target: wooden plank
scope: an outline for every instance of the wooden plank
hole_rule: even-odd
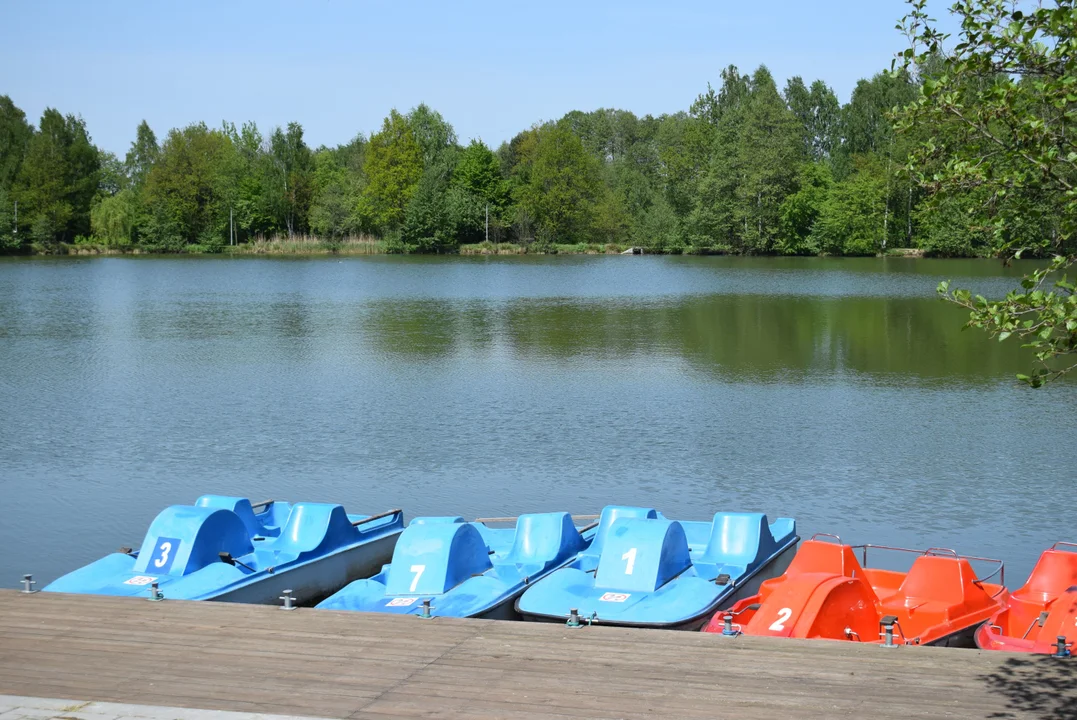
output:
[[[212,709],[357,718],[419,717],[442,718],[639,718],[663,715],[689,718],[726,714],[744,718],[866,716],[885,718],[949,715],[972,717],[1068,717],[1077,701],[1077,662],[957,649],[903,648],[892,650],[840,642],[810,642],[601,627],[571,630],[559,625],[437,618],[427,621],[409,617],[303,609],[290,613],[264,606],[40,594],[0,591],[0,693]]]

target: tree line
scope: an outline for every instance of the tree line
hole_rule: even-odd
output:
[[[478,139],[462,144],[448,120],[422,103],[405,114],[392,110],[376,131],[335,147],[309,147],[299,122],[264,132],[253,123],[215,127],[200,123],[168,131],[162,141],[143,120],[124,159],[94,146],[83,119],[48,108],[35,128],[7,96],[0,96],[0,250],[54,252],[68,242],[165,252],[216,251],[229,244],[276,236],[314,235],[330,249],[356,234],[379,238],[388,252],[450,252],[487,239],[541,253],[566,245],[639,246],[653,252],[866,255],[907,247],[942,256],[999,255],[1015,234],[1036,238],[1028,254],[1059,252],[1069,236],[1059,231],[1057,209],[1046,196],[990,197],[977,189],[932,199],[930,162],[911,169],[909,155],[933,143],[941,155],[968,140],[959,127],[895,126],[893,110],[915,103],[938,69],[927,56],[919,64],[859,81],[844,106],[825,82],[792,77],[781,91],[764,65],[749,74],[731,65],[684,111],[654,117],[621,110],[574,111],[557,120],[534,125],[493,150]]]

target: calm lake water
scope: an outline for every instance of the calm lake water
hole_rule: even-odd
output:
[[[191,502],[202,493],[339,502],[356,513],[403,507],[408,515],[459,514],[470,517],[550,510],[592,513],[609,503],[651,505],[677,519],[704,519],[722,508],[796,517],[803,537],[829,531],[848,541],[924,547],[935,545],[1006,560],[1009,584],[1020,585],[1039,553],[1057,539],[1077,540],[1070,512],[1077,452],[1077,382],[1031,391],[1016,385],[1012,375],[1028,366],[1020,348],[959,329],[966,314],[935,299],[939,279],[1002,295],[1028,266],[1006,269],[991,261],[614,257],[410,258],[346,259],[123,258],[1,261],[0,271],[0,584],[13,587],[26,571],[45,582],[123,545],[138,546],[150,521],[166,504]]]

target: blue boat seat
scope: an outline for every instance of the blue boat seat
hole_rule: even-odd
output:
[[[220,508],[230,510],[238,516],[251,536],[259,535],[262,530],[261,523],[256,519],[249,498],[215,495],[202,495],[195,503],[196,507]]]
[[[296,503],[292,507],[287,520],[281,530],[280,536],[272,542],[271,549],[280,553],[281,562],[297,559],[305,553],[315,552],[324,546],[335,547],[342,546],[354,540],[356,533],[342,505],[319,503]]]
[[[565,512],[555,513],[528,514],[520,515],[517,521],[512,549],[497,562],[514,565],[527,574],[534,574],[542,571],[554,564],[559,564],[583,548],[584,543],[569,514]]]
[[[655,519],[659,517],[656,509],[630,506],[611,506],[604,507],[601,513],[598,526],[592,543],[585,553],[597,556],[601,555],[612,524],[619,518],[646,518]]]
[[[475,575],[492,568],[487,546],[478,530],[471,524],[447,521],[413,522],[402,533],[395,548],[385,584],[385,595],[440,595]]]
[[[636,517],[620,517],[611,524],[599,561],[594,583],[595,588],[641,592],[654,592],[691,566],[688,543],[680,522]]]
[[[184,576],[219,560],[219,552],[228,552],[235,556],[245,555],[253,550],[250,536],[241,519],[233,511],[219,508],[175,505],[163,510],[150,525],[133,568],[133,572],[160,575]]]
[[[750,568],[757,564],[761,559],[769,557],[777,550],[777,544],[771,532],[766,515],[759,513],[718,512],[714,516],[709,539],[700,560],[705,562],[738,566],[744,568]]]

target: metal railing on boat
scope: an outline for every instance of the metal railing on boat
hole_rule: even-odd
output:
[[[577,528],[580,533],[593,529],[600,523],[598,521],[601,516],[598,514],[572,514],[571,517],[574,523],[582,521],[593,521],[583,527]],[[510,523],[518,522],[519,516],[507,516],[502,517],[476,518],[473,522],[485,524]]]
[[[864,567],[868,567],[868,549],[872,549],[911,553],[922,556],[935,556],[952,557],[956,559],[963,559],[973,562],[984,562],[998,565],[994,571],[983,577],[977,577],[972,581],[977,584],[983,584],[997,575],[999,579],[998,583],[1002,588],[995,596],[1005,592],[1004,561],[999,559],[957,554],[955,550],[948,548],[932,547],[925,550],[873,544],[850,545],[853,550],[861,549],[861,562]]]

